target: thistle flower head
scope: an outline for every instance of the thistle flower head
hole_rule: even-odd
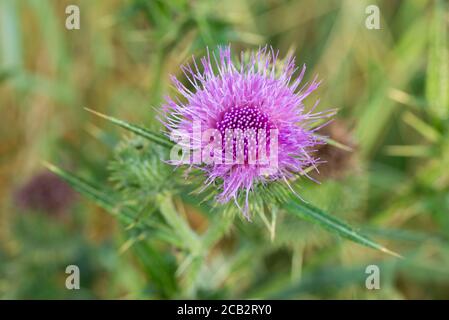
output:
[[[43,171],[34,176],[15,193],[15,202],[17,206],[24,210],[29,210],[42,211],[50,215],[60,215],[70,208],[75,199],[75,194],[72,188],[57,176],[51,172]]]
[[[242,192],[247,195],[244,212],[247,216],[248,195],[255,185],[281,179],[286,182],[294,175],[305,174],[305,169],[316,165],[319,160],[313,156],[314,146],[323,142],[314,136],[310,124],[317,119],[330,116],[330,113],[313,113],[305,110],[303,100],[315,90],[319,84],[316,79],[307,84],[300,86],[306,69],[304,65],[298,75],[293,56],[289,56],[281,61],[273,49],[263,48],[248,54],[242,53],[239,62],[234,63],[231,58],[231,50],[229,46],[219,48],[218,55],[208,53],[197,63],[194,58],[191,65],[182,66],[182,70],[187,80],[184,84],[175,77],[171,77],[175,87],[182,97],[173,99],[167,97],[163,110],[165,114],[162,121],[172,138],[176,132],[178,143],[194,152],[187,155],[188,164],[201,168],[206,174],[206,185],[216,182],[220,184],[219,202],[227,202],[233,198],[238,206],[238,197]],[[175,165],[186,161],[173,161]]]

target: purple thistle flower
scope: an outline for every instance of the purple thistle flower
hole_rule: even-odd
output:
[[[320,83],[315,80],[300,87],[306,69],[304,65],[295,79],[297,69],[293,56],[289,56],[281,62],[273,49],[262,48],[248,56],[242,52],[240,62],[236,65],[231,59],[230,46],[219,48],[218,59],[215,54],[202,57],[200,67],[193,57],[192,65],[181,66],[182,70],[188,81],[190,89],[172,75],[172,81],[184,100],[167,98],[163,109],[165,116],[163,123],[171,135],[176,132],[184,132],[188,137],[189,147],[198,142],[198,134],[195,139],[195,124],[199,124],[202,138],[199,146],[203,149],[211,140],[204,141],[204,133],[213,128],[218,133],[222,159],[237,158],[237,141],[243,144],[243,160],[239,163],[222,161],[195,166],[205,171],[207,177],[206,186],[215,181],[222,181],[221,192],[218,196],[218,201],[224,203],[233,199],[239,208],[237,199],[242,191],[246,193],[246,200],[243,212],[248,219],[248,196],[254,185],[282,179],[290,188],[288,180],[299,173],[308,176],[304,169],[315,166],[320,161],[313,156],[314,146],[324,143],[312,134],[319,128],[310,129],[311,122],[318,119],[331,116],[333,112],[312,113],[317,103],[308,113],[304,109],[303,100],[315,90]],[[276,157],[277,162],[274,170],[266,171],[272,164],[267,164],[261,161],[261,147],[266,147],[267,158]],[[231,142],[231,155],[225,156],[225,147],[227,142]],[[256,162],[250,162],[250,153],[256,149]],[[226,136],[228,130],[238,130],[235,136]],[[272,141],[269,132],[276,132],[276,141]],[[191,160],[196,156],[190,155],[190,165],[198,163]],[[259,130],[265,130],[266,134],[261,135]],[[251,132],[245,136],[241,132]],[[275,142],[274,150],[270,142]],[[201,153],[202,161],[205,154]]]
[[[46,171],[42,171],[31,178],[27,183],[17,190],[14,196],[15,204],[23,210],[42,211],[50,215],[58,216],[67,211],[74,202],[76,195],[72,188],[65,182],[53,173]]]

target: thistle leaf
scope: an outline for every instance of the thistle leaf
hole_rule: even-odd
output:
[[[100,188],[52,164],[45,162],[44,161],[44,165],[52,172],[57,175],[75,189],[75,190],[84,195],[93,201],[98,205],[112,214],[117,215],[119,219],[123,222],[127,224],[133,223],[135,214],[133,210],[127,207],[117,205],[115,199],[108,195],[111,193],[102,191],[101,192]]]
[[[103,190],[99,187],[56,166],[49,163],[43,163],[47,168],[69,184],[77,191],[93,201],[98,205],[110,213],[118,218],[120,222],[127,226],[126,230],[130,230],[136,226],[141,226],[143,231],[148,231],[151,233],[145,237],[150,238],[156,238],[171,244],[182,249],[186,246],[185,242],[164,226],[147,219],[143,221],[139,219],[140,213],[132,208],[120,204],[114,197],[110,196],[111,192],[110,190]]]
[[[171,195],[167,193],[163,194],[157,195],[156,200],[161,213],[168,225],[170,225],[174,231],[183,241],[185,245],[189,248],[192,253],[198,253],[201,247],[201,243],[199,238],[197,234],[191,229],[187,222],[177,211],[172,201]]]
[[[333,233],[341,236],[346,239],[367,247],[378,250],[396,257],[403,257],[398,254],[373,241],[373,240],[358,232],[344,222],[335,217],[330,215],[319,209],[309,204],[303,203],[295,200],[287,204],[286,207],[287,211],[310,222],[315,223]]]
[[[114,124],[134,133],[135,134],[151,141],[165,147],[170,148],[174,145],[168,138],[161,134],[154,132],[142,127],[132,124],[126,122],[116,118],[106,115],[90,109],[86,108],[84,109],[104,119],[108,120]]]

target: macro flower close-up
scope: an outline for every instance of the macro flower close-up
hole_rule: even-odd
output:
[[[249,54],[241,53],[239,61],[234,63],[230,46],[218,47],[218,54],[208,52],[197,64],[195,58],[191,65],[181,66],[187,81],[186,85],[173,76],[173,84],[185,101],[176,100],[169,98],[163,107],[166,117],[163,121],[170,134],[178,134],[177,139],[188,142],[182,146],[191,147],[192,153],[183,154],[181,161],[173,161],[174,165],[185,164],[196,165],[204,169],[207,179],[206,184],[211,184],[217,180],[222,181],[221,191],[218,197],[219,202],[237,201],[238,195],[243,192],[246,196],[243,212],[247,217],[248,197],[253,185],[279,180],[287,184],[289,179],[298,175],[308,176],[306,169],[316,169],[319,159],[315,157],[316,146],[325,143],[315,136],[312,125],[317,121],[331,116],[332,112],[314,112],[314,106],[307,111],[303,101],[320,85],[315,78],[308,83],[303,81],[306,67],[297,68],[294,57],[288,56],[283,60],[279,58],[279,52],[267,46]]]

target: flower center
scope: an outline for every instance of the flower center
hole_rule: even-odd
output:
[[[264,129],[269,130],[270,125],[268,119],[267,115],[263,114],[258,108],[254,107],[247,106],[245,107],[233,107],[228,111],[223,114],[222,120],[218,122],[217,126],[222,135],[224,135],[225,131],[229,129],[237,129],[246,130],[251,129],[255,130]]]
[[[217,129],[221,132],[222,140],[223,154],[225,154],[225,148],[230,148],[234,162],[237,158],[242,157],[243,163],[247,164],[250,163],[250,159],[261,160],[262,154],[260,148],[265,148],[264,154],[269,153],[270,133],[270,129],[276,128],[269,120],[268,116],[262,112],[257,107],[247,106],[242,107],[234,107],[224,113],[221,120],[217,122]],[[259,143],[264,140],[266,142],[259,147]],[[263,136],[265,139],[261,139]]]

